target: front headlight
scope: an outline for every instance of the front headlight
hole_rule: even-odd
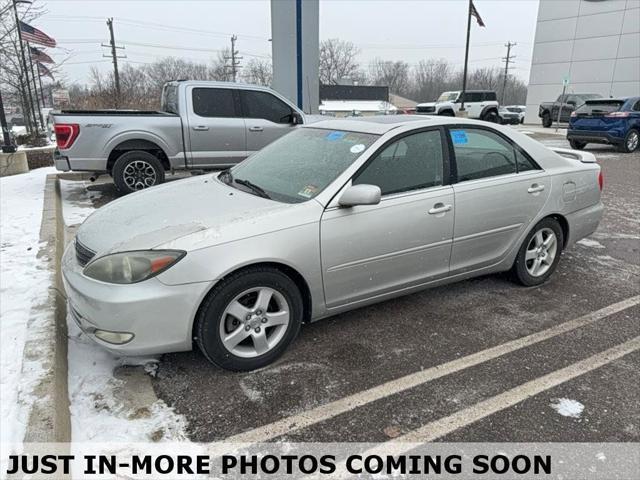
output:
[[[183,251],[169,250],[147,250],[143,251],[134,251],[112,254],[101,257],[89,263],[84,270],[84,275],[100,281],[118,284],[129,284],[139,282],[152,277],[171,267],[187,254]]]

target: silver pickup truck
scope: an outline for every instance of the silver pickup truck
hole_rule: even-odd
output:
[[[55,167],[61,171],[84,171],[110,174],[119,191],[127,193],[162,183],[168,170],[225,168],[241,161],[248,156],[288,132],[298,124],[307,123],[312,119],[281,95],[267,87],[212,81],[173,81],[164,84],[160,111],[116,110],[66,110],[52,113],[57,144],[54,154]]]

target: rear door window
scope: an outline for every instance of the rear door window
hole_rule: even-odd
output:
[[[485,129],[470,127],[472,128],[451,128],[449,132],[454,151],[458,182],[467,181],[540,169],[532,159],[518,146],[492,131]]]
[[[204,117],[219,117],[226,118],[239,116],[237,110],[232,89],[214,88],[194,88],[192,92],[192,100],[194,113],[199,116]]]
[[[496,101],[497,99],[497,97],[495,92],[484,92],[483,95],[484,98],[482,99],[485,101]]]

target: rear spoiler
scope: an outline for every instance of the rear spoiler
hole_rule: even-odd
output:
[[[562,148],[549,148],[554,152],[566,158],[579,161],[583,163],[596,163],[596,157],[592,153]]]

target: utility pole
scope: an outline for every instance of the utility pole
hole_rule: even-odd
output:
[[[106,47],[110,47],[111,51],[110,55],[103,54],[103,57],[112,58],[113,65],[114,69],[114,77],[116,93],[115,96],[115,108],[118,108],[119,101],[121,92],[120,89],[120,85],[117,58],[126,58],[126,56],[118,57],[117,53],[117,49],[124,49],[124,46],[116,46],[115,42],[113,26],[113,18],[108,18],[106,23],[109,29],[110,35],[110,41],[109,45],[101,44],[101,46]]]
[[[507,56],[502,58],[505,63],[505,68],[503,81],[503,85],[501,99],[501,104],[504,104],[505,99],[509,68],[510,62],[511,64],[513,59],[517,57],[510,55],[511,47],[517,46],[517,43],[513,43],[509,41],[505,46],[507,47]]]
[[[231,60],[231,67],[230,65],[232,76],[233,82],[237,82],[237,71],[240,66],[240,60],[244,58],[238,56],[238,52],[235,48],[235,42],[237,41],[237,37],[234,33],[231,38],[231,53],[230,57],[224,57],[225,60]]]
[[[38,121],[36,117],[31,89],[29,83],[28,71],[24,49],[21,29],[20,26],[20,21],[17,9],[17,4],[16,0],[12,0],[12,2],[18,36],[20,51],[25,82],[29,103],[29,108],[27,112],[27,115],[31,114],[34,124],[36,135],[39,135]]]

